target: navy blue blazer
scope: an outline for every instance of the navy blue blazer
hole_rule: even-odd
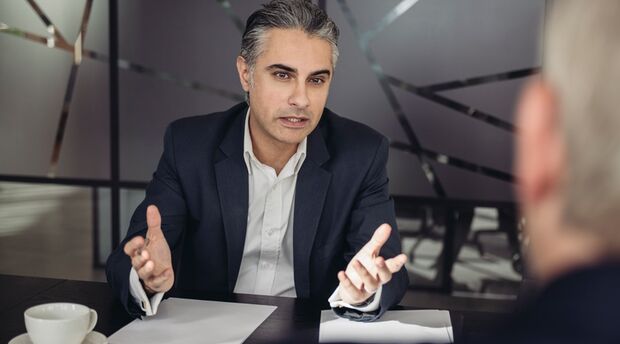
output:
[[[603,262],[599,264],[580,268],[562,275],[540,291],[534,298],[510,319],[508,323],[498,329],[496,334],[487,340],[488,343],[526,344],[532,343],[559,344],[615,344],[620,343],[620,332],[617,315],[620,308],[620,262],[616,257],[615,261]]]
[[[240,103],[227,111],[177,120],[168,126],[164,140],[164,150],[156,171],[146,190],[146,197],[134,212],[126,238],[108,259],[106,269],[108,282],[130,314],[137,316],[142,314],[129,293],[130,259],[123,252],[124,243],[136,235],[146,236],[146,206],[156,204],[162,216],[162,230],[171,249],[175,276],[173,290],[197,290],[209,292],[233,292],[242,259],[248,214],[248,173],[243,157],[244,122],[248,105]],[[308,137],[306,158],[298,175],[295,194],[293,234],[294,258],[294,279],[297,297],[314,298],[327,305],[327,299],[338,285],[337,272],[344,269],[349,261],[370,238],[379,224],[388,223],[394,228],[381,253],[386,259],[400,254],[400,242],[395,221],[394,205],[389,195],[386,168],[389,147],[387,139],[367,126],[341,117],[326,109],[317,127]],[[407,271],[403,268],[384,286],[379,311],[371,315],[353,312],[348,315],[364,320],[372,320],[400,301],[408,285]]]

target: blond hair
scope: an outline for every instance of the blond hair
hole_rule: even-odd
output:
[[[554,0],[549,14],[544,44],[543,77],[553,86],[559,101],[559,110],[566,141],[567,157],[567,174],[564,209],[566,220],[577,227],[586,228],[601,238],[613,241],[620,249],[620,51],[620,0]]]

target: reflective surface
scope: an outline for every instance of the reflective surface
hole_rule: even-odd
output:
[[[510,1],[506,0],[383,0],[326,0],[326,10],[341,28],[340,57],[328,105],[336,113],[368,124],[390,138],[393,152],[389,165],[393,193],[420,196],[441,196],[463,199],[512,200],[512,143],[516,130],[512,122],[512,108],[524,77],[537,73],[540,62],[538,37],[545,11],[545,0]],[[0,3],[0,139],[0,174],[109,178],[108,10],[106,1],[11,0]],[[136,0],[119,2],[120,136],[120,176],[122,180],[148,181],[161,153],[163,130],[175,118],[223,110],[243,99],[234,64],[245,19],[257,7],[257,3],[237,0],[185,0],[181,2]],[[475,185],[454,187],[466,179]]]

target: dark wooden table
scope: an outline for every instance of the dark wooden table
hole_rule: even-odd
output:
[[[73,302],[83,304],[96,310],[98,314],[98,320],[95,330],[109,336],[131,321],[121,304],[115,299],[109,286],[105,283],[4,275],[0,275],[0,343],[6,343],[12,338],[25,332],[23,313],[27,308],[37,304],[53,302]],[[239,294],[210,294],[191,292],[184,292],[174,296],[196,299],[256,304],[273,305],[278,307],[258,328],[245,343],[318,343],[320,313],[325,307],[310,300]],[[472,342],[488,333],[489,326],[498,320],[497,315],[491,313],[450,311],[456,343]],[[416,309],[411,306],[406,309]]]

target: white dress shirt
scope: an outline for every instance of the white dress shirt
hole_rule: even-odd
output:
[[[294,272],[293,234],[295,189],[298,173],[306,157],[307,137],[299,144],[296,152],[288,161],[278,175],[273,168],[262,163],[254,155],[249,126],[249,108],[246,116],[244,130],[244,158],[248,172],[249,203],[246,235],[242,259],[234,292],[241,293],[292,297],[296,297]],[[136,302],[147,315],[155,315],[164,293],[157,293],[149,299],[140,282],[136,271],[132,268],[130,272],[130,291]],[[378,309],[382,287],[380,287],[371,303],[362,307],[356,307],[341,301],[338,287],[328,300],[332,307],[348,307],[363,311],[372,311]]]
[[[299,144],[296,152],[287,162],[279,174],[271,167],[260,162],[254,154],[249,127],[249,111],[245,122],[244,145],[244,158],[248,172],[248,179],[249,202],[247,228],[242,260],[234,292],[241,293],[296,297],[294,281],[293,246],[294,200],[297,175],[306,157],[307,137]]]

